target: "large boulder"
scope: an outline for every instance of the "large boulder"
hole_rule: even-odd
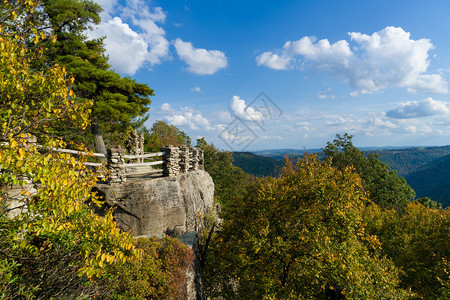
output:
[[[99,183],[98,188],[107,205],[115,208],[114,215],[118,227],[125,231],[130,231],[133,236],[149,236],[167,234],[171,236],[179,236],[189,232],[196,231],[201,227],[201,217],[208,213],[213,206],[214,184],[212,179],[207,172],[199,170],[184,173],[174,177],[164,177],[148,180],[128,180],[123,185],[111,186]]]

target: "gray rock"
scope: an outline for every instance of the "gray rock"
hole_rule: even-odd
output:
[[[199,230],[202,226],[201,217],[210,211],[213,204],[214,184],[209,174],[204,171],[198,170],[171,177],[165,177],[144,181],[131,181],[114,186],[99,183],[98,188],[104,196],[106,204],[115,208],[114,216],[118,227],[125,231],[130,231],[133,236],[150,236],[166,234],[173,236],[180,236],[188,232]]]

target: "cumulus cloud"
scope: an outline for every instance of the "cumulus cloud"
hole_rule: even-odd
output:
[[[411,39],[409,32],[405,32],[402,28],[389,26],[371,35],[354,32],[349,33],[350,41],[341,40],[331,44],[327,39],[317,40],[313,37],[304,37],[299,40],[286,42],[282,49],[275,52],[265,52],[256,58],[257,64],[266,66],[273,69],[284,69],[298,61],[303,65],[324,71],[343,80],[354,90],[353,95],[369,93],[391,87],[405,87],[412,93],[419,91],[442,93],[448,93],[447,82],[441,75],[427,73],[428,67],[430,63],[428,53],[433,47],[429,39],[421,39],[417,40]]]
[[[106,36],[105,45],[106,52],[109,57],[109,64],[117,71],[121,73],[134,74],[147,59],[148,51],[148,43],[138,34],[131,29],[128,24],[122,22],[122,18],[116,17],[107,22],[99,25],[96,30],[99,36]]]
[[[401,103],[398,107],[387,112],[386,115],[391,118],[398,119],[405,119],[426,117],[441,114],[448,114],[450,111],[450,103],[433,99],[430,97],[423,100],[417,101],[410,101],[403,103]]]
[[[141,0],[127,0],[122,7],[117,0],[112,1],[96,0],[105,10],[102,14],[102,23],[87,33],[90,38],[97,38],[105,36],[105,45],[106,53],[109,57],[109,63],[117,72],[133,75],[138,69],[143,67],[147,63],[151,65],[159,64],[169,57],[169,48],[170,44],[165,37],[165,30],[159,24],[163,24],[166,18],[166,14],[161,7],[153,7],[149,6],[148,2]],[[136,29],[131,28],[132,24]]]
[[[165,115],[165,117],[172,125],[176,126],[180,126],[187,127],[192,130],[197,130],[201,129],[206,130],[213,130],[216,128],[211,125],[210,121],[206,118],[202,116],[202,114],[189,107],[184,107],[177,111],[172,109],[170,106],[165,108],[167,108],[167,112],[171,112],[171,115]]]
[[[271,52],[264,52],[264,53],[257,57],[256,60],[258,65],[264,65],[272,69],[281,70],[286,70],[291,61],[291,57],[280,56]]]
[[[251,107],[247,107],[245,100],[239,98],[241,97],[238,96],[233,96],[231,100],[229,105],[230,109],[235,116],[243,120],[252,121],[261,121],[265,120],[261,112],[257,111],[253,108]]]
[[[208,50],[200,48],[196,48],[189,42],[185,42],[179,38],[172,42],[180,59],[188,65],[187,71],[195,74],[204,75],[211,75],[224,68],[228,67],[228,60],[223,52],[216,50]]]
[[[161,111],[164,112],[173,112],[174,110],[169,103],[163,103],[160,108]]]

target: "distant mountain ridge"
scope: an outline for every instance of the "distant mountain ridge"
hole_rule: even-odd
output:
[[[450,206],[450,154],[436,159],[419,170],[406,175],[405,178],[410,185],[416,191],[417,197],[428,197],[440,203],[445,207]]]
[[[399,176],[405,177],[412,188],[416,191],[417,197],[428,197],[435,201],[442,203],[444,207],[450,206],[450,145],[445,146],[409,147],[402,148],[400,147],[363,147],[359,150],[378,154],[381,161],[387,163],[390,167],[398,172]],[[317,153],[319,158],[323,156],[322,149],[270,149],[251,152],[233,152],[234,164],[248,173],[258,177],[269,176],[276,176],[283,165],[282,161],[284,157],[300,157],[304,155],[305,151],[308,153]]]

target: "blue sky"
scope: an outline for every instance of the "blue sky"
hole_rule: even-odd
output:
[[[358,146],[450,145],[450,110],[448,76],[450,70],[449,1],[386,1],[382,0],[350,1],[315,0],[303,1],[190,1],[96,0],[104,9],[101,24],[87,34],[91,37],[106,36],[105,42],[111,65],[118,72],[147,84],[155,90],[146,127],[150,127],[155,120],[163,120],[183,130],[194,140],[202,136],[220,148],[236,151],[287,148],[321,148],[337,134],[347,132],[354,135],[354,143]]]

